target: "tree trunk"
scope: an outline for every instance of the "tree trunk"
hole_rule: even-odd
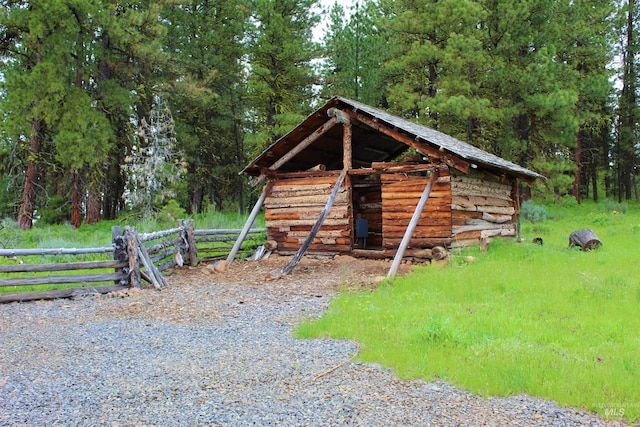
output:
[[[80,228],[82,222],[81,199],[81,193],[79,179],[77,171],[74,170],[72,178],[72,200],[71,221],[71,225],[75,228]]]
[[[87,209],[85,222],[88,224],[94,224],[99,222],[101,218],[101,207],[102,203],[100,193],[95,189],[90,189],[89,192],[87,202]]]
[[[37,164],[37,160],[42,144],[42,140],[45,126],[42,121],[34,119],[32,122],[32,133],[30,137],[30,143],[27,169],[25,179],[22,198],[18,216],[18,223],[21,229],[26,230],[32,228],[33,222],[33,218],[36,206],[36,191],[39,175]]]
[[[581,202],[581,190],[582,168],[582,132],[578,131],[576,138],[576,146],[574,150],[574,159],[576,167],[573,186],[573,194],[578,204],[582,203]]]
[[[577,246],[581,247],[583,250],[588,251],[592,249],[600,247],[602,243],[591,229],[582,229],[572,232],[569,238],[569,247]]]

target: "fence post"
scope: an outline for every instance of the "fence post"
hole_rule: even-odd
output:
[[[122,228],[119,226],[112,226],[112,234],[113,256],[114,260],[121,262],[123,261],[127,261],[128,257],[127,252],[126,241],[123,234]],[[122,285],[127,284],[131,287],[131,284],[128,278],[128,273],[129,269],[125,267],[116,267],[115,272],[120,273],[127,275],[127,277],[115,281],[115,284]]]
[[[197,248],[195,241],[194,230],[194,223],[192,219],[187,220],[179,220],[179,225],[182,229],[182,238],[186,243],[187,248],[186,248],[190,265],[195,267],[199,261],[198,259]]]
[[[141,288],[141,283],[140,279],[141,275],[138,260],[137,234],[134,227],[126,226],[124,232],[124,238],[126,242],[127,255],[129,266],[129,280],[130,286],[134,286],[137,288]]]

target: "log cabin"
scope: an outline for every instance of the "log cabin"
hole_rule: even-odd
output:
[[[243,170],[244,174],[255,177],[254,185],[268,180],[260,201],[264,203],[268,238],[280,254],[291,254],[301,250],[319,254],[340,254],[384,258],[395,256],[402,242],[406,246],[406,256],[423,253],[436,246],[453,248],[485,243],[491,238],[516,236],[519,223],[519,182],[530,183],[543,176],[431,128],[417,124],[353,100],[336,96],[308,117],[298,126],[265,150]]]

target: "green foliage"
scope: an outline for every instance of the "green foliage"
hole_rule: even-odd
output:
[[[606,416],[609,406],[625,406],[624,417],[632,423],[640,421],[640,407],[629,404],[640,400],[636,379],[640,376],[640,343],[628,333],[640,327],[637,311],[640,300],[640,282],[635,271],[639,254],[637,242],[640,219],[640,207],[636,203],[625,215],[598,212],[599,206],[592,202],[572,207],[549,205],[554,221],[546,220],[543,228],[537,223],[523,223],[524,243],[507,240],[493,240],[486,255],[474,248],[467,252],[478,258],[475,263],[462,263],[463,253],[455,256],[449,267],[425,266],[372,292],[343,293],[331,302],[328,310],[322,318],[306,322],[297,329],[298,337],[325,337],[356,339],[363,345],[360,360],[392,368],[402,378],[442,379],[479,394],[508,396],[523,393],[557,401],[560,405],[586,408]],[[598,251],[586,252],[568,248],[568,235],[578,228],[592,228],[604,244]],[[529,242],[533,237],[543,237],[543,247]]]
[[[248,58],[251,65],[248,80],[248,98],[251,103],[252,133],[248,140],[252,155],[257,155],[265,148],[289,131],[310,113],[313,94],[312,87],[316,79],[311,61],[318,56],[318,47],[312,40],[312,27],[318,23],[318,17],[313,11],[318,0],[257,0],[252,3],[253,7],[253,27],[250,31]]]
[[[68,197],[62,196],[53,196],[47,201],[46,205],[42,206],[39,210],[40,221],[45,224],[62,224],[69,220],[71,208]]]
[[[536,223],[544,221],[549,218],[549,214],[546,208],[542,205],[537,205],[533,200],[529,200],[522,203],[520,212],[521,214],[521,218],[529,221],[532,223]]]

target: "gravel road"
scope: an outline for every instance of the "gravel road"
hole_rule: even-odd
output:
[[[552,402],[523,396],[507,398],[481,398],[442,382],[402,381],[380,366],[349,361],[357,349],[357,343],[330,339],[298,340],[291,337],[292,330],[304,317],[320,315],[347,270],[332,266],[336,281],[318,286],[312,275],[321,265],[308,264],[286,281],[246,281],[247,276],[255,267],[240,266],[224,280],[199,268],[182,271],[169,279],[173,286],[161,292],[147,290],[122,298],[102,296],[44,302],[0,305],[0,426],[325,426],[344,425],[367,426],[596,426],[621,425],[582,410],[559,407]],[[369,274],[376,274],[365,266]]]

